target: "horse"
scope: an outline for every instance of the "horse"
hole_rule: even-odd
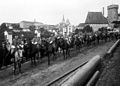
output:
[[[92,36],[91,42],[95,45],[96,43],[96,37],[94,33]]]
[[[15,76],[17,70],[18,68],[18,72],[21,73],[21,66],[22,62],[21,64],[22,60],[21,52],[18,46],[16,46],[16,47],[12,45],[11,48],[10,53],[11,51],[11,58],[12,56],[11,60],[13,63],[13,67],[14,65],[13,70]]]
[[[37,46],[37,42],[36,44],[34,43],[32,43],[32,41],[30,39],[28,40],[24,43],[23,51],[24,49],[23,56],[24,57],[26,58],[24,60],[28,61],[30,58],[31,64],[32,65],[36,65],[36,55],[37,55],[39,51]]]
[[[95,33],[94,35],[95,37],[96,42],[97,40],[97,44],[99,44],[100,39],[100,35],[97,33]]]
[[[66,59],[68,54],[70,57],[70,49],[69,51],[70,46],[71,45],[67,42],[68,41],[63,38],[59,38],[58,40],[57,38],[57,44],[59,48],[60,46],[61,50],[62,48],[64,59]]]
[[[91,45],[90,44],[90,39],[89,35],[85,35],[85,41],[87,46]]]
[[[58,50],[58,48],[55,42],[56,41],[51,41],[49,42],[45,40],[43,40],[41,44],[40,49],[41,58],[43,58],[45,56],[49,57],[48,58],[48,65],[50,65],[50,58],[53,54],[53,60],[55,60],[56,53]]]
[[[80,49],[82,46],[82,41],[81,37],[76,36],[74,40],[74,45],[76,50],[80,50]]]
[[[28,47],[30,47],[29,51],[29,55],[31,60],[31,65],[34,64],[32,65],[36,65],[36,61],[38,56],[37,56],[39,52],[39,45],[37,44],[32,44]]]

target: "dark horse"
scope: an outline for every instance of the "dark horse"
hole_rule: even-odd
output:
[[[58,49],[57,50],[57,46],[54,41],[51,41],[50,43],[45,40],[43,40],[40,47],[41,58],[43,58],[45,56],[49,57],[48,58],[48,65],[50,65],[50,58],[53,54],[53,59],[55,60],[56,53]]]
[[[36,60],[42,60],[43,57],[47,56],[48,58],[48,65],[50,65],[50,57],[52,54],[55,58],[55,52],[57,51],[56,46],[55,44],[54,46],[55,42],[50,43],[45,40],[42,40],[41,44],[32,44],[32,43],[30,40],[27,45],[28,47],[28,53],[29,51],[28,55],[29,53],[28,58],[32,59],[31,60],[31,64],[37,65],[36,64]]]
[[[70,49],[70,43],[68,43],[68,41],[63,38],[58,38],[60,39],[56,39],[58,40],[56,41],[59,48],[61,48],[63,52],[64,59],[68,58],[67,57],[68,54],[70,57],[70,52],[69,47]]]
[[[26,59],[29,59],[30,57],[31,62],[31,66],[32,64],[35,65],[36,65],[36,56],[39,52],[39,48],[37,44],[32,44],[31,40],[29,40],[27,46],[26,44],[27,49],[26,47],[25,51],[27,55],[25,56],[27,56]]]
[[[82,45],[82,41],[80,37],[76,36],[74,42],[75,47],[77,51],[79,51]]]

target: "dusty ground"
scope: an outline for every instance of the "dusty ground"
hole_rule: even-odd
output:
[[[114,42],[108,42],[108,43],[97,45],[99,46],[94,46],[94,47],[87,50],[82,51],[81,53],[64,61],[63,58],[58,60],[54,61],[54,64],[48,67],[45,63],[40,65],[36,67],[32,67],[32,68],[25,71],[24,72],[23,74],[20,74],[16,76],[13,76],[11,72],[10,74],[10,70],[8,71],[7,69],[1,72],[0,73],[0,86],[44,86],[49,82],[62,74],[70,70],[77,65],[82,63],[85,62],[85,61],[90,59],[94,56],[98,54],[102,55],[112,46]],[[8,74],[9,76],[9,77],[7,76]],[[76,54],[75,52],[74,54]],[[27,67],[29,67],[28,65]]]
[[[120,46],[118,47],[117,48],[117,49],[114,54],[113,57],[111,57],[110,59],[106,59],[103,61],[104,65],[103,63],[104,67],[103,65],[104,68],[102,73],[96,85],[97,86],[120,86]]]

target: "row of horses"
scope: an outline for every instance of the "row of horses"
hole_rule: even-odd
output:
[[[14,74],[15,74],[17,70],[17,68],[20,73],[21,71],[21,67],[22,63],[23,63],[30,60],[32,65],[37,65],[38,60],[39,61],[42,61],[42,58],[47,57],[48,57],[48,65],[50,65],[51,58],[52,56],[54,61],[57,58],[56,55],[59,51],[62,51],[64,59],[66,59],[72,55],[70,55],[71,49],[75,49],[79,51],[83,46],[89,46],[93,44],[97,44],[101,41],[105,41],[106,42],[113,39],[117,39],[119,38],[119,34],[117,33],[110,33],[112,34],[105,33],[101,33],[99,34],[86,35],[80,36],[72,36],[68,38],[60,37],[55,37],[54,40],[53,40],[49,42],[46,40],[41,40],[41,43],[32,43],[32,41],[30,40],[26,41],[24,44],[16,45],[18,46],[13,46],[9,48],[6,48],[8,47],[4,45],[4,46],[0,51],[1,52],[3,56],[1,57],[4,57],[0,59],[2,59],[1,62],[2,63],[1,66],[8,66],[6,65],[14,63],[13,64],[14,70]]]

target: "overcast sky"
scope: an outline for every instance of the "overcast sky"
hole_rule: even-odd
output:
[[[0,5],[0,24],[4,22],[9,22],[13,23],[13,22],[17,23],[23,20],[31,21],[35,21],[33,20],[36,19],[36,21],[41,22],[47,24],[53,24],[53,25],[57,24],[62,21],[62,18],[64,14],[65,19],[69,19],[72,25],[77,25],[82,22],[85,22],[86,17],[88,12],[91,11],[95,11],[99,12],[100,10],[102,13],[102,7],[105,7],[105,17],[107,14],[107,6],[112,4],[116,4],[120,5],[120,0],[1,0]]]

